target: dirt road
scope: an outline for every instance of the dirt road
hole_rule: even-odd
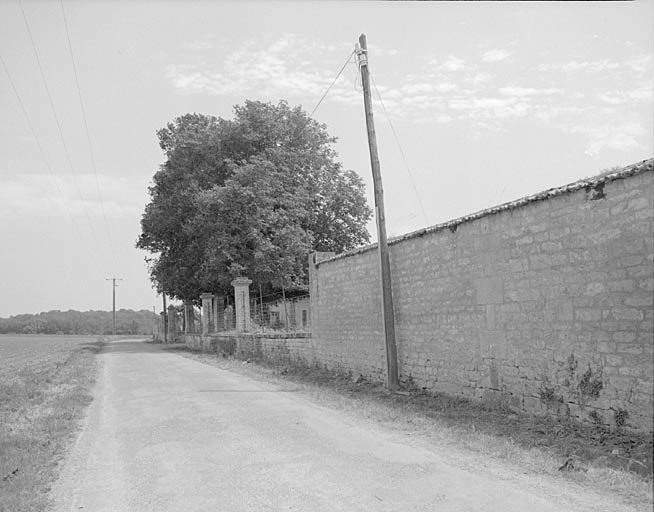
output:
[[[406,434],[388,431],[379,426],[338,411],[318,406],[288,385],[278,385],[257,381],[192,360],[150,344],[126,340],[109,344],[100,356],[100,373],[84,426],[53,490],[56,511],[281,511],[521,511],[630,510],[618,503],[565,482],[521,473],[519,469],[486,460],[475,460],[474,454],[458,448],[439,446]]]

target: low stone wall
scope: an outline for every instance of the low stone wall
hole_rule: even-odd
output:
[[[314,350],[311,333],[221,333],[204,336],[199,334],[188,334],[184,336],[184,342],[189,349],[202,352],[219,354],[227,357],[232,356],[244,359],[261,360],[272,363],[284,363],[293,362],[308,363],[314,360]]]

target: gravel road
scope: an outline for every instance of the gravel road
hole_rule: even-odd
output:
[[[100,373],[82,431],[66,460],[52,494],[56,511],[126,512],[163,511],[468,511],[598,511],[630,510],[616,502],[559,479],[522,473],[520,469],[488,460],[475,460],[475,455],[459,447],[438,446],[404,432],[393,431],[333,409],[316,405],[311,399],[287,385],[262,382],[186,358],[158,346],[132,340],[122,340],[109,344],[100,355]]]

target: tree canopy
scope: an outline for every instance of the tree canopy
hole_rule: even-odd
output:
[[[355,172],[343,169],[332,146],[336,139],[328,134],[325,126],[309,118],[300,107],[291,108],[283,101],[277,104],[247,101],[244,105],[234,107],[234,119],[229,120],[198,114],[187,114],[177,118],[156,133],[166,159],[155,176],[149,191],[151,197],[141,221],[142,231],[136,246],[150,252],[149,262],[151,278],[159,292],[184,300],[196,299],[202,291],[231,292],[230,282],[234,277],[245,276],[269,289],[283,287],[297,289],[306,286],[307,255],[311,250],[341,252],[370,241],[365,225],[372,215],[365,199],[363,181]]]
[[[24,314],[12,316],[8,318],[0,318],[0,334],[14,333],[27,334],[73,334],[77,335],[100,334],[112,334],[112,311],[88,311],[82,312],[73,310],[63,311],[54,310],[37,314]],[[116,311],[116,334],[152,334],[154,324],[159,321],[159,316],[148,310],[137,311],[121,309]]]

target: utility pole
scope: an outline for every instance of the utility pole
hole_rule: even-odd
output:
[[[387,370],[387,388],[392,392],[398,389],[398,368],[395,329],[390,267],[386,230],[383,192],[373,115],[369,73],[366,36],[362,34],[359,38],[359,44],[355,47],[362,81],[367,131],[373,179],[376,218],[381,272],[381,282],[383,306],[383,314],[386,348]]]
[[[167,313],[166,297],[165,293],[162,294],[163,302],[163,344],[167,343],[168,319],[167,317],[168,311]]]
[[[115,291],[117,286],[116,281],[121,281],[121,278],[111,277],[113,278],[106,278],[107,281],[112,281],[112,292],[113,290],[112,297],[112,335],[116,335],[116,308],[115,310],[116,303],[115,299],[116,293]]]

